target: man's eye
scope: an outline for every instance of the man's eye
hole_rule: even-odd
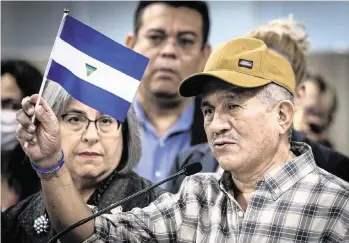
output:
[[[149,35],[148,38],[154,43],[159,43],[164,40],[164,37],[159,35]]]
[[[241,107],[239,105],[231,104],[229,105],[229,109],[235,109]]]
[[[211,108],[205,108],[203,112],[205,116],[208,116],[212,114],[213,113],[213,109]]]
[[[182,38],[180,39],[179,40],[179,44],[182,46],[190,46],[194,44],[194,41],[190,39],[186,39]]]

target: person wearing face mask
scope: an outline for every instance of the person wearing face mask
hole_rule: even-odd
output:
[[[8,109],[4,109],[1,113],[1,149],[5,151],[9,151],[13,149],[19,143],[16,139],[15,131],[17,126],[16,115],[15,117],[16,112],[14,110]]]
[[[23,60],[3,60],[1,63],[1,182],[2,186],[1,201],[1,207],[2,211],[19,201],[38,191],[40,187],[39,181],[35,173],[28,162],[24,153],[16,138],[16,129],[18,125],[16,118],[16,112],[20,109],[21,101],[24,97],[29,96],[39,91],[43,77],[41,73],[38,69],[28,62]]]

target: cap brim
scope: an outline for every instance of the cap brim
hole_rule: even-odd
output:
[[[236,86],[249,88],[258,87],[265,85],[273,81],[258,77],[238,72],[232,71],[209,71],[211,72],[206,72],[194,74],[188,77],[182,81],[179,87],[179,94],[184,97],[189,97],[196,96],[202,94],[204,85],[207,81],[211,80],[210,78],[214,77],[231,84]]]

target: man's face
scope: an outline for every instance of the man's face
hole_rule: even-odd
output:
[[[205,86],[202,103],[202,110],[204,117],[204,126],[210,147],[219,163],[223,169],[233,172],[244,172],[257,169],[261,162],[275,154],[279,143],[279,135],[277,127],[277,115],[273,108],[269,108],[266,104],[262,103],[259,97],[252,93],[241,93],[234,86],[227,84],[218,88],[214,86],[214,80]]]
[[[180,82],[186,77],[202,70],[209,54],[209,47],[202,48],[202,17],[197,11],[187,8],[181,7],[177,8],[169,6],[161,3],[157,4],[153,4],[145,8],[141,16],[141,25],[137,36],[129,36],[127,40],[127,46],[151,59],[145,72],[139,91],[143,93],[150,93],[156,96],[178,100],[182,98],[178,94],[178,87]]]

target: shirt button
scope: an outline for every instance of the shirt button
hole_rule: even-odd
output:
[[[280,190],[279,189],[275,189],[274,192],[275,194],[279,194],[280,192]]]
[[[164,147],[165,143],[164,145],[164,141],[160,141],[159,145],[160,147]]]
[[[156,177],[160,177],[161,176],[161,172],[160,171],[156,171],[155,174]]]
[[[241,210],[240,212],[239,210],[238,215],[240,218],[244,216],[244,214]]]

